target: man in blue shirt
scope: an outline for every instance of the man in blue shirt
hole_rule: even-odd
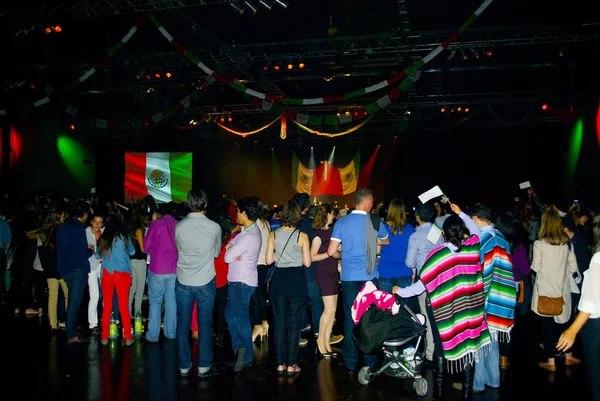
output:
[[[5,219],[0,218],[0,301],[1,301],[6,290],[6,274],[7,262],[6,255],[8,252],[12,239],[12,234],[11,230],[10,225]]]
[[[66,336],[69,344],[86,342],[77,335],[77,317],[82,300],[90,269],[89,257],[93,254],[95,246],[88,245],[83,222],[87,219],[89,211],[89,204],[84,201],[76,201],[71,208],[69,218],[57,228],[57,264],[58,272],[63,276],[68,288],[68,301],[66,321]]]
[[[363,188],[355,191],[355,210],[334,225],[330,244],[327,252],[329,256],[342,259],[342,271],[341,278],[344,313],[344,323],[345,339],[343,349],[343,354],[346,367],[351,371],[355,371],[358,360],[357,348],[352,340],[352,332],[354,325],[351,313],[353,303],[360,290],[367,281],[372,281],[377,284],[378,271],[375,263],[376,245],[389,245],[389,238],[383,224],[376,224],[377,216],[371,217],[370,212],[373,206],[374,199],[370,190]],[[376,355],[363,355],[364,363],[373,368],[376,362]],[[376,236],[372,236],[367,230],[373,230],[377,227]],[[367,238],[373,238],[373,243],[367,243]],[[341,244],[342,252],[337,250]]]
[[[427,255],[438,246],[442,244],[443,240],[441,234],[436,243],[432,243],[427,237],[432,227],[436,214],[434,206],[430,204],[421,204],[416,207],[415,216],[418,226],[413,234],[409,237],[408,249],[405,261],[406,266],[412,269],[414,278],[420,271],[425,262]],[[426,348],[425,352],[426,362],[433,362],[434,343],[430,323],[428,319],[426,321],[427,328],[426,337]],[[427,293],[423,292],[418,297],[421,314],[428,316],[426,311],[427,297]]]

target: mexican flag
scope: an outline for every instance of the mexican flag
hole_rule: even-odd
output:
[[[147,195],[151,195],[158,203],[177,202],[187,202],[187,193],[191,190],[192,182],[192,153],[129,153],[125,154],[125,199],[140,200]]]
[[[322,161],[320,165],[314,169],[309,169],[302,164],[293,152],[292,179],[292,187],[299,193],[307,193],[312,196],[327,195],[345,195],[355,192],[357,188],[360,164],[360,152],[358,152],[354,158],[349,164],[342,168],[335,167],[327,161]]]

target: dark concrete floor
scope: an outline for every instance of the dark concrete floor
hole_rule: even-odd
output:
[[[431,400],[432,381],[430,369],[425,369],[424,374],[431,386],[426,397],[418,397],[412,387],[412,382],[383,375],[376,378],[366,387],[358,383],[356,374],[352,375],[345,369],[341,356],[332,360],[317,360],[314,356],[314,339],[300,351],[302,372],[294,378],[281,378],[276,375],[272,340],[255,346],[255,367],[236,375],[230,369],[213,378],[201,380],[195,376],[195,368],[187,378],[179,377],[176,341],[163,339],[155,345],[138,341],[126,348],[121,339],[103,347],[96,339],[88,344],[66,346],[64,332],[56,335],[49,334],[47,320],[14,315],[7,307],[2,307],[0,318],[1,361],[3,368],[0,381],[4,382],[1,400],[250,400]],[[500,390],[489,389],[475,397],[475,401],[524,400],[582,400],[587,398],[582,366],[566,368],[559,358],[557,373],[547,373],[536,366],[540,352],[529,329],[524,328],[515,337],[511,353],[511,366],[502,372],[502,385]],[[224,364],[231,356],[227,344],[223,349],[216,347],[215,359]],[[451,387],[452,380],[447,380],[446,391],[449,400],[458,399],[461,394]],[[192,351],[197,356],[197,342]]]

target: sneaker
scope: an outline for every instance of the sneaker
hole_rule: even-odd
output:
[[[78,336],[75,337],[67,340],[67,344],[77,344],[86,343],[89,341],[86,339],[84,339]]]
[[[183,377],[188,376],[189,373],[192,368],[192,364],[190,361],[189,367],[184,369],[180,368],[179,367],[180,373],[180,375]]]
[[[344,340],[344,336],[342,335],[333,335],[330,340],[330,344],[337,344]]]
[[[134,340],[132,339],[130,340],[126,340],[125,343],[126,346],[131,346],[134,342]]]
[[[198,372],[198,377],[201,378],[207,378],[215,376],[221,373],[221,369],[217,369],[213,366],[211,366],[209,370],[206,372],[202,373]]]
[[[306,327],[301,330],[302,333],[305,333],[310,331],[312,327],[309,323]]]
[[[108,345],[108,339],[104,340],[101,340],[101,344],[104,346]]]
[[[308,344],[308,340],[303,338],[299,340],[299,346],[301,346],[302,347],[307,345]]]

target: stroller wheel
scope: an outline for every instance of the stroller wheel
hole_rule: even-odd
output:
[[[426,379],[422,377],[420,377],[415,380],[414,384],[414,388],[416,391],[417,395],[421,396],[425,396],[427,394],[428,384]]]
[[[371,374],[370,367],[366,366],[365,366],[360,369],[360,370],[358,374],[358,380],[360,384],[364,385],[368,385],[371,380]]]

